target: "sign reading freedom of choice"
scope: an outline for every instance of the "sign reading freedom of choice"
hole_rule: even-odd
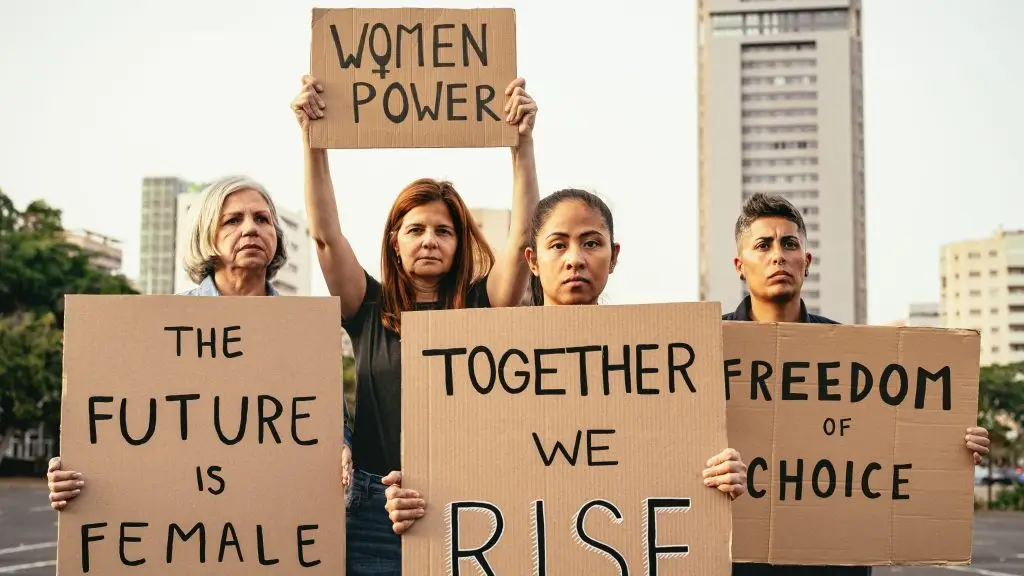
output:
[[[467,574],[696,574],[726,576],[730,573],[730,502],[727,495],[702,483],[706,461],[726,448],[725,398],[722,392],[722,339],[719,302],[620,306],[527,307],[404,313],[402,317],[402,396],[404,485],[425,495],[428,514],[403,536],[403,573],[433,576]]]
[[[734,502],[733,558],[738,562],[768,562],[778,564],[874,565],[897,564],[963,564],[971,560],[973,505],[973,461],[965,442],[966,429],[977,422],[980,338],[975,331],[923,328],[724,322],[723,327],[729,439],[748,465],[748,495]]]
[[[513,9],[400,9],[314,9],[312,14],[311,73],[323,84],[324,118],[310,124],[310,141],[313,148],[335,148],[506,147],[518,144],[518,129],[505,122],[508,85],[516,78],[516,17]]]
[[[340,312],[335,298],[203,298],[176,296],[67,296],[65,313],[64,382],[61,421],[61,452],[63,468],[82,472],[87,485],[58,517],[58,572],[59,576],[137,574],[241,575],[257,573],[334,575],[344,573],[345,510],[340,461],[343,443]]]

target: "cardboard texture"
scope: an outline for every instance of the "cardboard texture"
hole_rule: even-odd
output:
[[[720,305],[716,302],[654,305],[535,307],[403,313],[402,463],[405,487],[419,491],[427,500],[427,513],[403,537],[403,573],[420,575],[491,574],[686,574],[725,576],[729,574],[730,504],[728,496],[703,484],[701,474],[708,459],[726,449],[725,400],[721,392],[722,372]],[[662,506],[658,499],[689,499],[689,508],[648,513],[648,504]],[[625,346],[629,355],[623,367]]]
[[[752,473],[747,495],[734,503],[733,558],[739,562],[828,565],[965,564],[971,561],[973,509],[973,461],[965,445],[966,428],[976,424],[979,371],[979,335],[972,331],[919,328],[723,322],[730,444],[739,450]],[[782,461],[791,480],[782,485]],[[830,486],[828,462],[834,470],[835,483]],[[901,389],[900,366],[906,375],[906,387]],[[871,389],[864,393],[868,380],[863,371],[870,372]],[[757,375],[765,375],[771,368],[762,388]],[[868,474],[866,496],[863,480],[866,469]],[[823,389],[818,383],[828,380],[831,386]],[[804,401],[792,398],[805,393]]]
[[[310,124],[310,141],[313,148],[432,148],[505,147],[518,145],[518,128],[505,122],[506,87],[517,77],[515,11],[511,9],[315,9],[312,15],[311,72],[325,87],[321,95],[327,105],[324,118]]]
[[[67,296],[65,313],[63,398],[61,420],[61,454],[64,469],[82,472],[87,485],[59,516],[57,575],[192,574],[343,574],[345,567],[345,508],[340,466],[343,443],[340,314],[337,298],[208,298],[173,296]]]

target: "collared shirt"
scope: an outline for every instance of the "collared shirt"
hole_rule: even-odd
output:
[[[191,296],[222,296],[216,284],[212,275],[207,275],[199,285],[191,289],[181,293],[178,295]],[[267,296],[279,296],[278,291],[267,281],[266,288]]]
[[[721,319],[732,321],[753,321],[751,313],[751,297],[748,295],[743,299],[734,312],[724,314]],[[840,324],[839,323],[826,317],[808,313],[805,304],[801,298],[800,305],[800,323]]]

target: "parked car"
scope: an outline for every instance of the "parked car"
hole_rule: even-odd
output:
[[[1015,469],[1010,467],[994,467],[990,469],[987,465],[975,466],[975,485],[986,485],[991,484],[1006,485],[1010,485],[1014,483],[1024,483],[1024,470],[1019,467]]]

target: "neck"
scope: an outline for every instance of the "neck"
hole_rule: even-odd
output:
[[[409,278],[414,291],[417,303],[434,302],[438,299],[438,290],[439,280],[428,280],[417,278]]]
[[[218,268],[213,275],[218,291],[225,296],[267,296],[265,270]]]
[[[787,301],[763,301],[751,297],[751,316],[753,321],[760,322],[789,322],[793,323],[800,322],[801,316],[801,301],[799,297],[794,297]]]

